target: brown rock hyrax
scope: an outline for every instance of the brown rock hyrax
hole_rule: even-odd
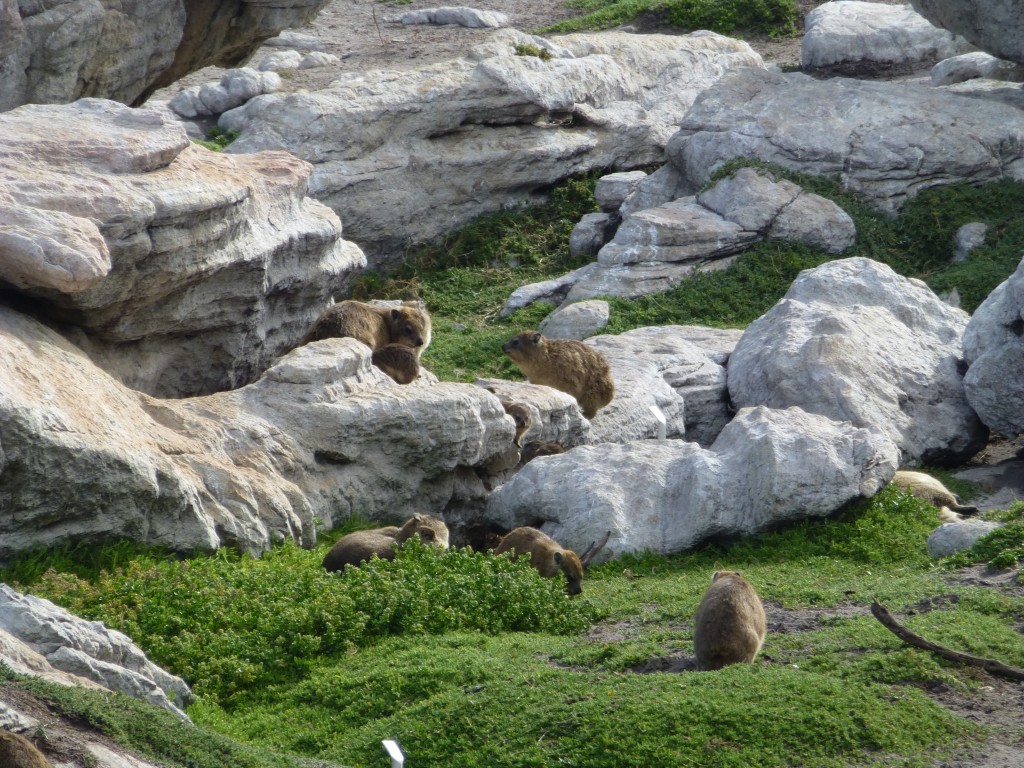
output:
[[[431,341],[431,318],[420,301],[406,301],[397,307],[384,307],[353,300],[346,300],[329,307],[316,319],[299,344],[301,345],[328,338],[347,337],[354,338],[368,345],[374,351],[379,350],[386,345],[396,343],[415,349],[419,356]]]
[[[371,360],[374,366],[379,368],[399,384],[409,384],[419,376],[420,370],[418,354],[416,350],[403,344],[394,343],[385,345],[372,353]]]
[[[515,431],[514,444],[518,447],[523,436],[533,425],[534,421],[532,413],[527,405],[506,400],[501,400],[501,403],[506,413],[513,418],[515,425]]]
[[[27,738],[21,735],[4,729],[0,729],[0,768],[52,768],[52,764],[38,748]]]
[[[513,530],[503,537],[495,552],[496,556],[510,551],[514,560],[529,553],[531,565],[545,578],[552,578],[560,572],[564,574],[567,580],[567,593],[573,596],[582,592],[583,566],[575,551],[562,548],[553,538],[534,528],[528,527],[520,527]]]
[[[697,609],[694,619],[694,643],[698,670],[716,670],[732,663],[752,663],[764,643],[766,632],[766,614],[762,603],[753,586],[736,571],[718,571],[713,574],[712,580]]]
[[[927,474],[921,472],[900,470],[895,473],[892,484],[941,509],[948,508],[956,512],[967,515],[980,515],[980,510],[977,506],[964,505],[957,496],[950,491],[937,479]]]
[[[544,456],[557,455],[565,452],[564,447],[559,443],[548,441],[532,441],[522,448],[520,464],[524,465],[533,459],[539,456]]]
[[[576,399],[585,416],[590,419],[596,415],[597,411],[612,401],[615,391],[609,364],[601,353],[580,341],[565,339],[546,339],[539,332],[528,330],[514,337],[503,345],[502,349],[519,367],[530,383],[549,386],[568,393]]]
[[[381,559],[391,560],[395,558],[395,543],[400,544],[417,535],[422,543],[441,549],[448,548],[449,532],[444,522],[438,518],[427,515],[415,514],[400,527],[392,526],[376,529],[357,531],[342,536],[332,547],[324,557],[321,565],[329,572],[344,570],[346,565],[357,565],[365,561],[369,561],[374,554]]]

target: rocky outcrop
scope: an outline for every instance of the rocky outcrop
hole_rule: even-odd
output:
[[[966,460],[984,446],[988,433],[969,404],[964,389],[961,340],[968,321],[967,314],[940,301],[923,282],[902,277],[887,266],[860,257],[831,262],[801,273],[783,299],[746,329],[728,361],[728,389],[736,408],[763,405],[774,408],[798,407],[808,412],[881,430],[900,448],[902,465],[953,464]]]
[[[969,0],[911,0],[912,7],[933,24],[962,36],[979,48],[1000,58],[1024,64],[1024,27],[1020,24],[1024,8],[1019,0],[998,0],[980,3]]]
[[[806,17],[804,35],[801,42],[801,67],[802,71],[865,77],[901,75],[928,68],[942,60],[974,50],[971,44],[947,30],[938,28],[908,6],[856,0],[834,0],[815,7]]]
[[[132,109],[111,101],[87,99],[63,106],[28,105],[0,115],[0,201],[0,239],[6,256],[0,264],[0,277],[34,315],[63,330],[107,371],[132,388],[159,396],[185,396],[221,390],[250,382],[284,350],[292,346],[347,278],[366,263],[358,247],[341,239],[341,223],[332,211],[306,196],[311,166],[281,151],[231,157],[191,144],[180,124],[148,109]]]
[[[151,662],[129,637],[98,622],[81,619],[47,600],[18,593],[5,584],[0,584],[0,660],[15,672],[41,677],[61,684],[103,688],[137,698],[168,710],[188,721],[182,709],[194,701],[194,696],[186,683]]]
[[[698,93],[734,67],[763,67],[760,57],[744,42],[706,32],[680,36],[622,34],[568,35],[553,41],[500,29],[465,58],[411,71],[344,73],[328,87],[317,92],[264,95],[220,116],[219,127],[242,134],[226,151],[237,155],[265,149],[285,149],[315,164],[310,192],[342,216],[348,236],[367,251],[372,266],[387,266],[409,243],[431,240],[485,212],[541,199],[541,190],[551,183],[591,169],[661,162],[666,142]],[[516,44],[528,44],[551,54],[551,58],[516,54]]]
[[[107,1],[56,0],[48,3],[3,3],[0,30],[0,112],[28,103],[66,103],[85,97],[107,98],[127,104],[141,104],[149,94],[193,71],[209,65],[234,66],[249,57],[264,40],[289,27],[302,25],[327,4],[327,0],[282,0],[271,5],[263,0],[233,0],[169,2],[154,0],[126,3]]]
[[[878,428],[860,429],[794,408],[779,410],[760,407],[740,411],[707,450],[692,442],[677,440],[648,440],[578,447],[564,454],[534,459],[489,498],[484,516],[489,522],[507,529],[522,525],[537,526],[567,547],[581,550],[610,530],[611,538],[599,557],[606,559],[627,552],[671,553],[691,548],[712,537],[755,533],[791,520],[827,516],[852,499],[872,496],[891,479],[897,469],[898,449]]]
[[[1006,436],[1013,436],[1024,432],[1024,313],[1024,259],[1014,274],[995,289],[973,314],[964,333],[963,342],[964,357],[969,367],[963,381],[967,400],[988,427]]]
[[[352,339],[331,339],[301,347],[281,359],[254,384],[229,392],[184,400],[158,400],[127,389],[98,368],[70,342],[25,315],[0,308],[0,433],[0,563],[27,549],[77,542],[128,539],[184,552],[209,551],[228,545],[257,555],[285,538],[312,546],[320,530],[356,514],[375,520],[399,521],[415,511],[438,513],[454,499],[456,475],[504,451],[513,439],[513,425],[494,396],[472,385],[432,383],[428,378],[402,387],[370,364],[370,348]],[[458,492],[483,494],[483,489],[461,486]]]
[[[671,166],[691,185],[705,184],[715,169],[734,157],[754,158],[815,176],[837,176],[845,188],[866,198],[883,211],[895,211],[910,197],[927,188],[958,183],[978,184],[1005,178],[1024,180],[1024,110],[979,95],[969,96],[911,83],[862,81],[841,78],[818,80],[800,73],[786,74],[750,69],[732,72],[699,96],[666,148]]]

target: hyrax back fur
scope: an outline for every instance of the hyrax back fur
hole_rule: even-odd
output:
[[[960,513],[970,515],[977,515],[981,512],[978,507],[962,504],[959,498],[945,487],[939,480],[925,473],[900,470],[895,473],[892,483],[898,487],[935,506],[941,508],[946,507]]]
[[[416,350],[418,356],[430,344],[432,323],[429,315],[419,301],[404,301],[400,307],[384,307],[353,300],[345,300],[324,310],[300,342],[300,345],[328,338],[349,337],[357,339],[376,351],[389,344],[401,344]]]
[[[378,367],[399,384],[408,384],[415,380],[419,375],[420,370],[418,354],[415,349],[400,343],[387,344],[373,352],[371,360],[374,366]]]
[[[503,345],[502,349],[519,367],[530,383],[549,386],[571,394],[578,402],[585,416],[589,419],[593,418],[598,410],[612,401],[615,391],[609,364],[601,353],[580,341],[565,339],[546,339],[539,332],[528,330],[514,337]]]
[[[763,644],[766,633],[766,616],[763,605],[753,586],[736,571],[717,571],[713,575],[711,584],[706,591],[697,609],[694,619],[694,643],[698,670],[716,670],[730,664],[753,662]]]
[[[377,529],[358,531],[342,536],[332,547],[324,557],[321,565],[328,571],[341,571],[348,565],[357,565],[365,561],[369,561],[374,553],[381,559],[393,560],[395,556],[394,545],[403,543],[414,536],[418,536],[421,542],[439,549],[447,549],[449,539],[449,532],[444,522],[438,518],[427,515],[415,514],[400,527],[392,526]]]
[[[52,768],[52,764],[38,748],[27,738],[21,735],[4,729],[0,729],[0,767],[5,768]]]
[[[528,527],[520,527],[509,532],[494,551],[496,555],[511,551],[513,559],[530,554],[530,563],[544,578],[552,578],[560,572],[564,574],[567,580],[567,591],[571,596],[582,592],[583,566],[575,551],[563,549],[553,538],[534,528]]]

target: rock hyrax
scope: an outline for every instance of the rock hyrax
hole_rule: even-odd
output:
[[[503,345],[502,349],[519,367],[530,383],[549,386],[568,393],[576,399],[584,415],[590,419],[613,399],[615,390],[609,364],[601,353],[580,341],[565,339],[546,339],[539,332],[528,330],[514,337]]]
[[[496,556],[511,551],[513,559],[530,553],[530,565],[537,570],[543,578],[552,578],[560,572],[564,574],[567,580],[567,593],[573,596],[582,592],[583,566],[575,551],[562,548],[553,538],[534,528],[528,527],[520,527],[513,530],[503,537],[499,545],[494,551]]]
[[[731,663],[752,663],[763,644],[766,633],[766,616],[762,602],[752,585],[736,571],[718,571],[713,574],[712,580],[697,609],[694,619],[694,643],[698,670],[717,670]]]
[[[523,436],[533,425],[534,421],[532,413],[529,407],[524,404],[502,399],[501,403],[506,413],[513,418],[515,425],[515,431],[514,444],[518,447]]]
[[[920,472],[899,470],[895,474],[892,484],[939,508],[947,507],[959,513],[969,515],[980,515],[980,510],[977,506],[964,505],[957,496],[950,491],[937,479],[925,473]]]
[[[317,318],[299,344],[304,344],[328,338],[349,337],[357,339],[376,351],[389,344],[397,343],[415,349],[419,356],[431,341],[431,318],[420,301],[404,301],[400,307],[384,307],[353,300],[346,300],[329,307]]]
[[[357,531],[341,536],[324,557],[321,565],[328,571],[343,571],[346,565],[357,565],[365,561],[369,561],[374,554],[381,559],[395,560],[395,543],[400,544],[417,535],[422,543],[441,549],[447,549],[449,539],[449,531],[444,522],[438,518],[427,515],[415,514],[400,527],[392,526],[376,529]]]
[[[415,349],[400,343],[388,344],[373,352],[371,360],[374,366],[378,367],[399,384],[408,384],[415,380],[419,375],[420,370],[418,354]]]
[[[52,764],[38,748],[27,738],[21,735],[4,729],[0,729],[0,767],[5,768],[52,768]]]

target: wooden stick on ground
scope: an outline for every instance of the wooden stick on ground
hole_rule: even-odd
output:
[[[871,606],[871,612],[886,628],[910,645],[930,651],[952,661],[981,667],[990,673],[1016,680],[1024,680],[1024,670],[1006,665],[997,660],[983,658],[949,649],[927,640],[899,624],[886,607],[877,602],[873,602]]]

